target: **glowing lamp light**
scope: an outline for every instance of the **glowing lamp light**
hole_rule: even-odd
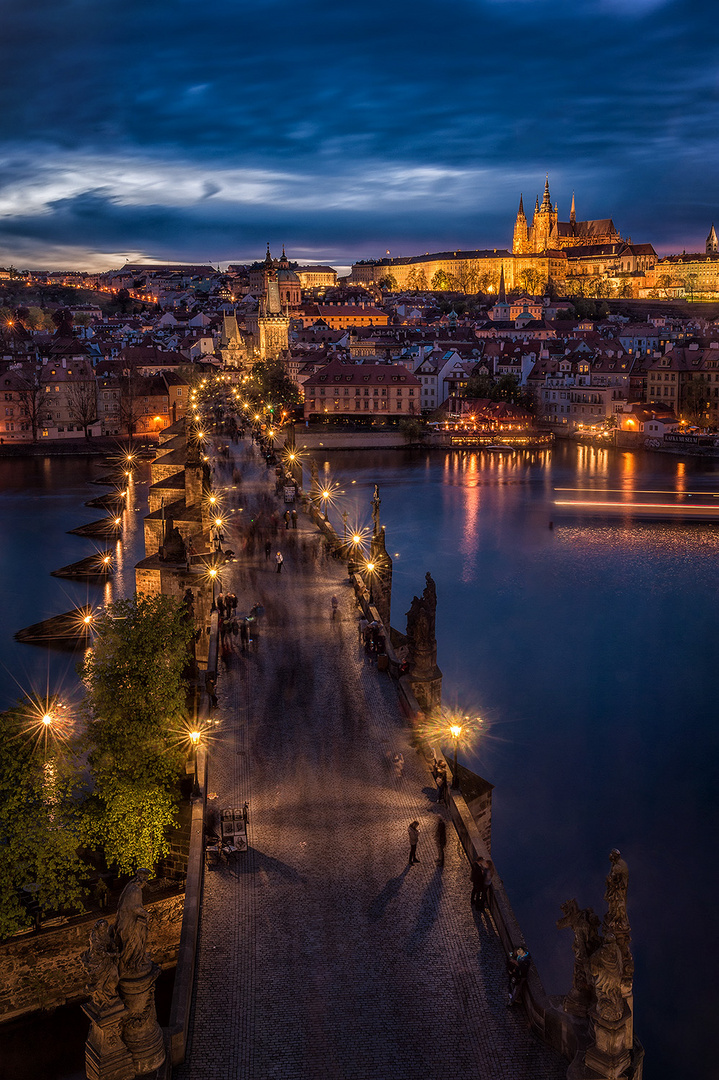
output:
[[[190,740],[195,748],[199,743],[201,736],[200,732],[195,730],[195,731],[190,732]]]
[[[111,556],[107,555],[105,557],[104,555],[103,560],[102,560],[105,565],[109,564],[111,560]]]
[[[53,717],[49,714],[45,714],[42,718],[42,722],[46,727],[51,725],[53,721]]]
[[[360,543],[361,541],[361,537],[357,534],[356,534],[352,536],[352,541],[355,545]]]
[[[371,562],[366,563],[366,568],[369,573],[373,572],[375,568],[375,564]]]
[[[209,574],[212,579],[216,579],[218,572],[216,568],[212,568],[209,570]]]
[[[121,524],[121,519],[122,518],[118,517],[114,520],[115,525],[118,526]]]
[[[455,740],[459,739],[461,735],[462,729],[461,725],[451,725],[450,728],[450,732],[452,736]]]

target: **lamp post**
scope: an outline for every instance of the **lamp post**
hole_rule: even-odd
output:
[[[370,607],[373,603],[372,586],[372,579],[375,569],[375,564],[372,562],[367,562],[366,567],[369,589],[369,601]]]
[[[323,510],[324,520],[328,521],[327,507],[331,492],[325,487],[321,492],[320,497],[323,503]]]
[[[193,750],[194,764],[194,779],[192,793],[192,797],[196,798],[200,797],[200,791],[198,775],[198,750],[201,734],[199,730],[194,730],[190,732],[190,738]]]
[[[208,572],[212,582],[212,599],[211,610],[216,610],[215,589],[215,585],[218,575],[218,571],[215,567],[211,567]]]
[[[454,741],[454,762],[453,775],[451,787],[454,789],[459,789],[458,768],[458,745],[462,732],[462,725],[452,725],[450,728],[450,733]]]

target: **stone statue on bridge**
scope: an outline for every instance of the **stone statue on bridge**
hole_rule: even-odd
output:
[[[423,710],[428,713],[437,710],[441,704],[441,693],[442,673],[437,664],[436,619],[437,593],[431,574],[427,571],[425,588],[421,597],[414,596],[407,617],[406,635],[412,667],[410,676],[414,693]]]
[[[599,934],[600,919],[594,912],[592,908],[580,909],[576,898],[561,905],[562,916],[557,922],[557,928],[569,928],[574,932],[573,950],[575,958],[573,974],[573,984],[570,992],[564,999],[564,1010],[579,1016],[586,1016],[591,999],[593,983],[590,968],[590,959],[599,947],[601,941]]]
[[[607,905],[607,911],[603,923],[604,934],[612,933],[622,953],[623,969],[623,979],[630,989],[634,970],[633,958],[630,950],[631,930],[627,914],[628,868],[618,849],[613,849],[609,855],[611,866],[607,879],[604,898]]]
[[[88,950],[80,957],[87,973],[88,981],[87,989],[90,990],[92,1003],[99,1009],[116,1005],[119,1001],[117,990],[119,979],[118,965],[119,953],[114,937],[114,933],[107,920],[101,919],[95,923],[90,935]]]
[[[590,956],[589,967],[595,990],[597,1003],[597,1012],[603,1020],[618,1021],[623,1018],[625,1005],[622,990],[623,968],[622,954],[613,933],[607,933],[600,947]]]
[[[142,975],[150,970],[151,962],[146,954],[148,931],[148,914],[142,903],[142,891],[151,874],[149,870],[142,868],[137,871],[135,878],[125,886],[119,900],[115,928],[115,940],[119,944],[120,958],[120,973],[121,977]]]

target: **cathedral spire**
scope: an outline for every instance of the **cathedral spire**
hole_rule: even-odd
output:
[[[572,198],[570,214],[570,223],[574,225],[576,222],[575,199],[574,191],[572,194]]]
[[[542,209],[551,210],[551,203],[549,187],[548,178],[548,172],[546,176],[544,193],[542,205]]]
[[[502,304],[506,304],[506,295],[504,271],[504,267],[502,262],[500,273],[499,287],[498,294],[498,302]]]
[[[518,217],[520,216],[524,216],[523,200],[523,196],[521,193],[520,196],[518,213]]]

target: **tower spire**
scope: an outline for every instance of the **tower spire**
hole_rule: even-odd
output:
[[[548,178],[548,174],[547,172],[545,182],[544,195],[542,205],[542,209],[547,209],[551,211],[551,203],[549,187]]]
[[[502,304],[506,304],[506,295],[504,271],[504,267],[502,262],[500,273],[499,287],[498,294],[498,302]]]
[[[519,207],[518,212],[518,216],[524,216],[523,200],[523,196],[524,195],[520,194]]]
[[[575,199],[574,190],[572,196],[571,208],[570,213],[570,224],[576,224]]]

